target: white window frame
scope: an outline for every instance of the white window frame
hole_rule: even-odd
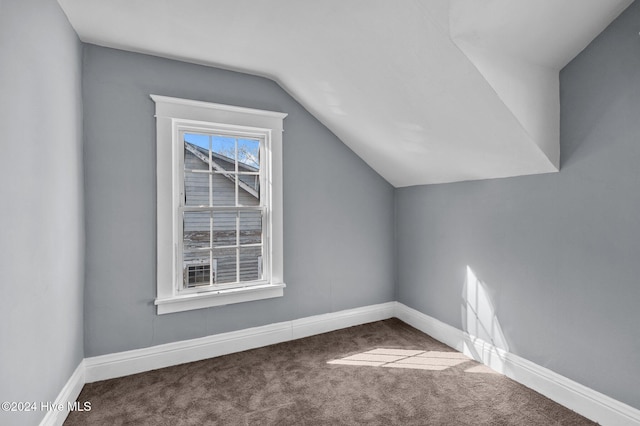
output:
[[[156,95],[150,95],[156,107],[157,152],[157,296],[155,300],[158,314],[163,314],[257,300],[283,296],[283,243],[282,180],[282,143],[283,121],[288,114]],[[264,137],[265,167],[265,184],[263,190],[266,211],[263,222],[264,247],[263,260],[263,280],[223,289],[208,287],[199,291],[183,291],[183,268],[178,260],[182,258],[181,232],[183,219],[180,210],[183,142],[179,136],[184,129],[198,127],[243,131]]]

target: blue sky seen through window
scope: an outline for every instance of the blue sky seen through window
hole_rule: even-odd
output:
[[[259,168],[259,141],[254,139],[248,139],[238,138],[238,161],[252,167]],[[211,137],[212,141],[211,147],[213,152],[232,159],[235,158],[235,137],[212,135]],[[209,150],[209,135],[188,133],[184,135],[185,141],[205,149]]]

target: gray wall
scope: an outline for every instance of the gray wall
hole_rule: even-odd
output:
[[[0,127],[2,134],[0,145],[0,285],[0,401],[53,401],[83,358],[83,209],[82,164],[81,44],[56,2],[51,0],[1,0],[0,5]],[[37,424],[46,413],[39,411],[26,413],[0,413],[0,424],[22,425]]]
[[[86,274],[85,303],[85,348],[87,357],[154,345],[394,300],[393,196],[394,189],[370,168],[275,83],[266,79],[238,73],[89,45],[84,45],[83,92],[85,124]],[[284,140],[284,227],[285,295],[281,298],[158,316],[153,301],[156,293],[155,198],[155,132],[154,105],[148,94],[156,94],[286,112]]]
[[[510,351],[634,407],[640,408],[640,395],[638,391],[640,340],[640,112],[640,2],[635,2],[605,31],[561,72],[561,149],[563,160],[561,172],[555,174],[399,189],[396,194],[397,224],[398,300],[457,328],[468,328],[463,290],[467,265],[482,282],[495,313],[494,325],[499,323]]]

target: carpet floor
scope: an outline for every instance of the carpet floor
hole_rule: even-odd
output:
[[[78,399],[80,403],[91,402],[91,411],[70,412],[64,425],[280,425],[566,425],[590,425],[594,423],[528,388],[488,369],[397,319],[390,319],[252,350],[85,385]]]

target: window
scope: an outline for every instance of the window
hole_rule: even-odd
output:
[[[284,113],[266,111],[152,95],[156,106],[157,148],[157,297],[155,303],[160,314],[283,296],[282,230],[282,134]]]

